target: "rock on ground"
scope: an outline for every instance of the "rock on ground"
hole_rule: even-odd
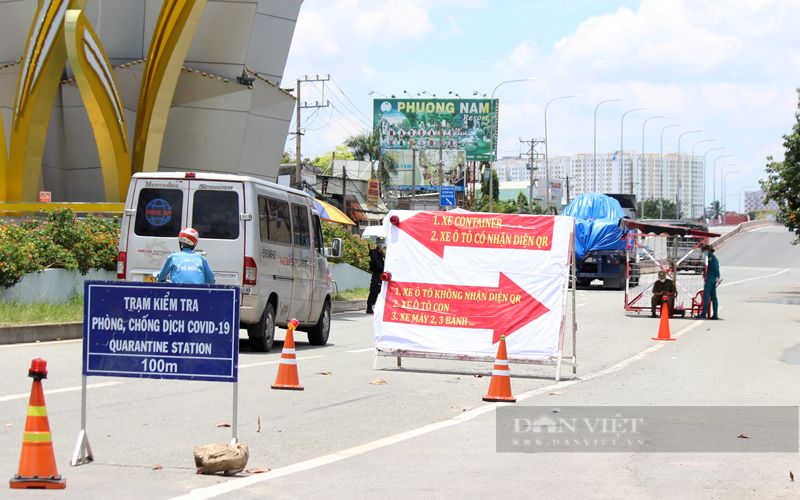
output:
[[[194,448],[194,455],[197,472],[201,474],[209,474],[233,470],[240,470],[245,468],[249,457],[249,451],[247,445],[243,443],[238,443],[231,445],[220,443],[199,445]]]

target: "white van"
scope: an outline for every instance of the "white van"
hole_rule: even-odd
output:
[[[327,257],[337,258],[341,251],[341,239],[334,240],[332,248],[324,248],[321,223],[312,198],[306,193],[251,177],[220,174],[163,172],[159,173],[138,173],[133,176],[127,195],[121,229],[117,275],[121,281],[153,281],[169,254],[180,251],[177,236],[183,227],[192,227],[198,231],[200,240],[195,250],[208,260],[217,284],[241,286],[240,325],[247,329],[253,351],[268,352],[273,345],[275,325],[285,327],[293,317],[299,321],[299,330],[308,331],[308,341],[314,345],[326,345],[330,334],[331,286]]]

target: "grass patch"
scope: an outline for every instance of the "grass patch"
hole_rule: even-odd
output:
[[[367,300],[369,293],[369,288],[359,288],[357,289],[352,289],[340,292],[338,295],[338,300]]]
[[[77,322],[83,320],[83,311],[84,305],[83,296],[75,294],[65,304],[43,303],[24,304],[11,302],[0,302],[0,326],[8,326],[53,323]]]

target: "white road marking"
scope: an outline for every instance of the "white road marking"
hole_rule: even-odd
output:
[[[376,349],[372,348],[367,348],[369,349],[364,349],[356,350],[344,351],[347,353],[357,353],[370,351],[374,351]]]
[[[187,494],[172,498],[171,500],[205,500],[266,481],[312,469],[379,449],[441,429],[466,422],[486,413],[490,412],[501,406],[506,406],[513,403],[492,403],[475,409],[448,420],[438,422],[383,438],[347,449],[274,470],[263,474],[257,474],[207,487],[194,489]],[[666,341],[658,343],[634,356],[606,369],[586,375],[570,381],[559,382],[518,395],[516,400],[521,401],[535,396],[621,370],[627,366],[669,345]],[[674,335],[673,338],[678,338],[704,322],[699,320],[692,323]]]
[[[276,364],[280,363],[280,359],[275,359],[277,360],[262,362],[239,365],[239,369],[246,368],[261,366]],[[318,355],[316,356],[311,356],[301,357],[295,358],[298,360],[305,360],[325,357],[322,355]]]
[[[721,288],[722,287],[729,286],[737,284],[744,282],[772,277],[782,274],[789,271],[790,269],[791,268],[787,268],[777,273],[765,276],[756,277],[729,283],[725,283],[718,286]]]
[[[77,387],[60,388],[62,389],[45,390],[43,394],[48,395],[59,393],[77,391],[81,390],[81,386],[75,386]],[[0,402],[4,402],[12,400],[29,398],[31,393],[26,393],[24,394],[20,394],[0,397]],[[88,384],[87,389],[99,388],[121,384],[121,382],[104,382],[106,383]]]

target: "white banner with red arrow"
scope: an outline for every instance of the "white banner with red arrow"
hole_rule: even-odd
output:
[[[391,211],[384,221],[387,238],[385,269],[392,277],[384,284],[375,308],[374,325],[376,348],[380,351],[403,350],[461,355],[494,356],[501,335],[505,335],[509,356],[520,358],[555,358],[563,343],[567,281],[573,237],[574,219],[570,217],[475,213],[456,210],[445,212]]]

